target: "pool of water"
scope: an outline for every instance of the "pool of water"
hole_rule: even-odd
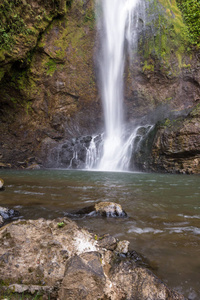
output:
[[[84,226],[98,234],[109,233],[120,239],[126,239],[130,241],[130,247],[146,257],[154,268],[154,272],[170,287],[176,289],[190,299],[200,299],[200,176],[196,176],[136,173],[91,172],[87,171],[53,170],[18,171],[8,170],[0,170],[0,176],[5,182],[5,191],[0,193],[0,206],[13,207],[19,211],[23,217],[35,219],[41,217],[54,219],[53,218],[65,216],[69,212],[87,206],[100,201],[113,201],[121,204],[129,217],[125,219],[110,219],[89,217],[76,220],[80,226]]]

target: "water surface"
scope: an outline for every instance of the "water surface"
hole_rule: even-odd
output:
[[[129,173],[98,172],[59,170],[44,170],[26,171],[0,170],[0,177],[4,179],[6,190],[0,193],[0,205],[14,208],[20,211],[22,217],[35,219],[40,217],[49,218],[64,217],[67,212],[87,206],[99,201],[113,201],[121,204],[129,217],[125,219],[85,218],[76,220],[80,226],[84,226],[98,234],[109,233],[120,239],[127,239],[131,242],[130,247],[147,257],[154,268],[154,272],[171,287],[181,292],[190,299],[200,299],[200,176],[169,175],[161,174]]]

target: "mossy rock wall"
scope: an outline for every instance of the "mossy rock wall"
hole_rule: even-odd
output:
[[[0,91],[1,136],[8,142],[2,143],[2,162],[17,166],[19,162],[24,162],[24,155],[28,159],[39,155],[43,140],[47,138],[53,141],[57,141],[71,137],[94,132],[101,126],[101,107],[96,86],[94,58],[95,34],[95,28],[94,5],[93,1],[75,1],[49,1],[48,4],[44,1],[37,2],[33,1],[22,1],[16,6],[9,4],[14,9],[14,13],[20,15],[23,26],[19,35],[14,34],[15,27],[9,32],[10,44],[4,42],[4,47],[0,50],[2,54],[2,59],[0,63],[1,74]],[[19,13],[24,9],[23,15]],[[32,43],[27,42],[32,38]],[[30,26],[32,31],[27,30]],[[7,14],[7,19],[11,16]]]
[[[173,111],[181,111],[193,107],[200,100],[200,48],[191,40],[191,36],[188,27],[183,18],[182,13],[175,0],[171,1],[154,0],[150,1],[145,1],[146,5],[146,14],[140,15],[140,33],[138,37],[138,49],[136,53],[133,53],[133,59],[130,63],[130,67],[127,67],[126,76],[127,79],[125,93],[127,112],[127,119],[132,120],[135,118],[140,118],[155,111],[160,107],[158,119],[165,117]],[[154,119],[158,118],[155,115]]]

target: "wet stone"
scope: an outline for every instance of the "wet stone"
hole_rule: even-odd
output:
[[[103,236],[98,238],[98,243],[99,247],[104,248],[108,250],[115,250],[116,246],[117,248],[117,243],[116,239],[112,236],[108,234],[106,234]]]

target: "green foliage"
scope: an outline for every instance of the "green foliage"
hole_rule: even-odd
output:
[[[198,0],[184,0],[186,1],[181,0],[177,0],[178,6],[180,9],[183,15],[183,18],[188,28],[190,35],[189,33],[191,43],[200,47],[200,1]]]
[[[31,102],[27,102],[25,106],[26,113],[28,116],[29,112],[29,111],[33,110],[32,109],[31,105],[32,107],[32,103]]]
[[[65,223],[63,222],[61,222],[57,224],[59,229],[60,228],[61,228],[65,226]]]
[[[143,72],[147,70],[148,71],[154,71],[154,65],[150,63],[149,64],[147,60],[145,60],[143,66]]]
[[[8,50],[12,50],[15,40],[15,36],[16,36],[22,33],[27,34],[27,29],[28,29],[24,21],[18,13],[16,7],[22,1],[2,1],[4,2],[0,4],[0,49],[4,48],[4,49]]]

